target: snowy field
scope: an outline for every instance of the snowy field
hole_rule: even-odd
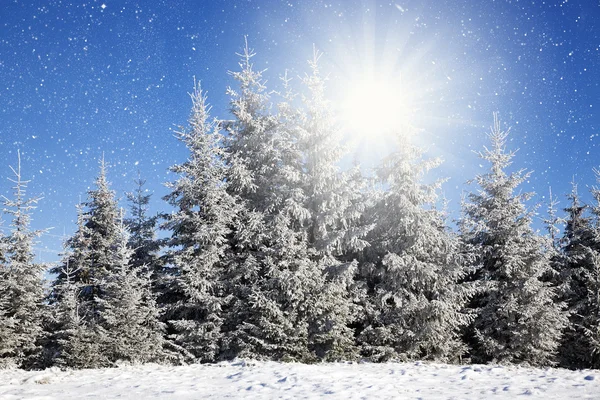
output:
[[[241,361],[211,365],[196,365],[177,367],[151,365],[139,366],[124,366],[114,369],[71,371],[50,370],[29,372],[14,370],[0,371],[0,400],[25,399],[39,400],[62,399],[174,399],[270,398],[391,399],[506,399],[518,397],[530,399],[600,399],[600,371],[572,371],[557,369],[532,369],[517,367],[476,366],[462,366],[420,363],[359,364],[328,364],[310,365]]]

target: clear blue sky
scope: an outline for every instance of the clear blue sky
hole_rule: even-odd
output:
[[[596,1],[472,1],[468,0],[336,1],[202,1],[180,0],[158,1],[1,1],[0,5],[0,160],[0,175],[8,176],[19,148],[23,156],[24,175],[31,180],[29,193],[45,196],[34,215],[35,228],[54,227],[36,246],[42,261],[55,261],[61,246],[61,237],[74,231],[75,204],[84,198],[98,171],[98,160],[103,154],[110,165],[109,178],[121,199],[132,186],[139,169],[153,194],[153,211],[167,209],[160,198],[166,193],[163,183],[171,179],[166,168],[185,159],[186,153],[171,132],[175,125],[185,124],[190,109],[189,93],[195,76],[208,92],[215,116],[227,118],[226,86],[235,84],[226,71],[237,69],[237,56],[246,34],[256,52],[255,65],[266,71],[271,89],[278,89],[278,76],[289,68],[293,77],[303,75],[314,44],[324,52],[323,69],[330,77],[330,93],[333,99],[369,65],[388,74],[400,73],[417,105],[413,122],[420,132],[418,139],[434,155],[440,155],[447,161],[436,174],[450,178],[443,188],[453,210],[458,209],[464,182],[482,170],[473,150],[480,150],[492,120],[492,111],[499,111],[503,122],[512,129],[510,148],[520,148],[514,166],[535,170],[526,188],[545,196],[549,186],[563,198],[574,174],[582,189],[594,183],[592,168],[600,166],[599,129],[600,83],[600,7]],[[0,193],[8,194],[11,185],[4,179],[0,180]],[[367,165],[374,155],[361,155]]]

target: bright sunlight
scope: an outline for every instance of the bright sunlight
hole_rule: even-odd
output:
[[[406,101],[406,97],[402,90],[402,85],[393,81],[364,80],[353,82],[348,89],[342,111],[342,123],[357,135],[374,139],[394,133],[400,133],[408,127],[409,106]]]

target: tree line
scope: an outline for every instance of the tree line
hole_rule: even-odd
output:
[[[170,214],[149,215],[150,198],[140,177],[129,196],[129,215],[124,215],[109,184],[104,159],[93,189],[77,210],[77,230],[65,243],[61,261],[50,269],[56,277],[47,288],[42,278],[47,267],[35,262],[32,245],[38,233],[29,228],[30,215],[38,199],[28,199],[19,167],[14,170],[14,194],[3,202],[11,220],[10,231],[0,239],[0,366],[84,368],[110,367],[122,362],[194,363],[243,358],[283,361],[310,362],[366,359],[375,362],[394,360],[432,360],[444,362],[513,363],[537,366],[556,365],[571,368],[600,368],[600,189],[593,189],[594,204],[581,204],[575,185],[561,217],[551,197],[544,236],[532,228],[533,209],[526,206],[532,195],[518,189],[529,176],[526,171],[508,172],[515,154],[506,148],[507,134],[496,117],[489,136],[491,146],[480,153],[490,170],[473,178],[473,191],[464,198],[456,230],[449,228],[447,214],[439,198],[441,182],[424,183],[428,171],[439,166],[441,160],[429,159],[400,132],[395,136],[396,148],[368,176],[358,167],[341,170],[340,161],[347,152],[326,94],[316,52],[299,95],[285,76],[280,94],[268,92],[263,74],[252,65],[253,52],[246,47],[238,70],[231,73],[238,87],[229,88],[231,120],[214,119],[201,85],[195,82],[188,125],[179,129],[176,136],[188,149],[188,159],[170,168],[177,178],[168,183]],[[168,233],[164,239],[157,239],[158,228]]]

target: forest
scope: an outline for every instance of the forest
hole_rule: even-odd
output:
[[[299,89],[284,78],[280,93],[268,91],[261,71],[253,68],[253,52],[246,47],[238,70],[231,73],[238,86],[228,89],[230,119],[215,118],[199,82],[193,84],[189,121],[176,134],[188,150],[188,158],[170,169],[177,178],[168,184],[170,213],[149,215],[150,196],[141,177],[128,197],[128,213],[121,211],[102,159],[94,187],[77,209],[77,230],[65,243],[60,263],[50,266],[35,262],[33,244],[40,233],[30,228],[30,217],[39,199],[28,197],[20,166],[13,170],[14,194],[3,200],[8,228],[0,243],[0,366],[29,369],[114,367],[120,363],[209,363],[236,358],[293,362],[428,360],[450,363],[491,363],[600,369],[600,189],[592,189],[593,204],[582,203],[574,183],[567,208],[559,210],[553,197],[548,205],[545,234],[531,227],[536,207],[528,204],[532,195],[519,189],[530,174],[522,170],[509,172],[515,153],[507,147],[508,133],[494,114],[487,147],[480,151],[488,172],[474,177],[457,221],[451,221],[440,195],[441,181],[427,182],[427,172],[441,165],[439,159],[430,159],[398,128],[395,149],[369,173],[356,166],[341,169],[340,163],[347,151],[325,90],[326,78],[320,73],[317,52]],[[44,280],[48,268],[54,279]]]

